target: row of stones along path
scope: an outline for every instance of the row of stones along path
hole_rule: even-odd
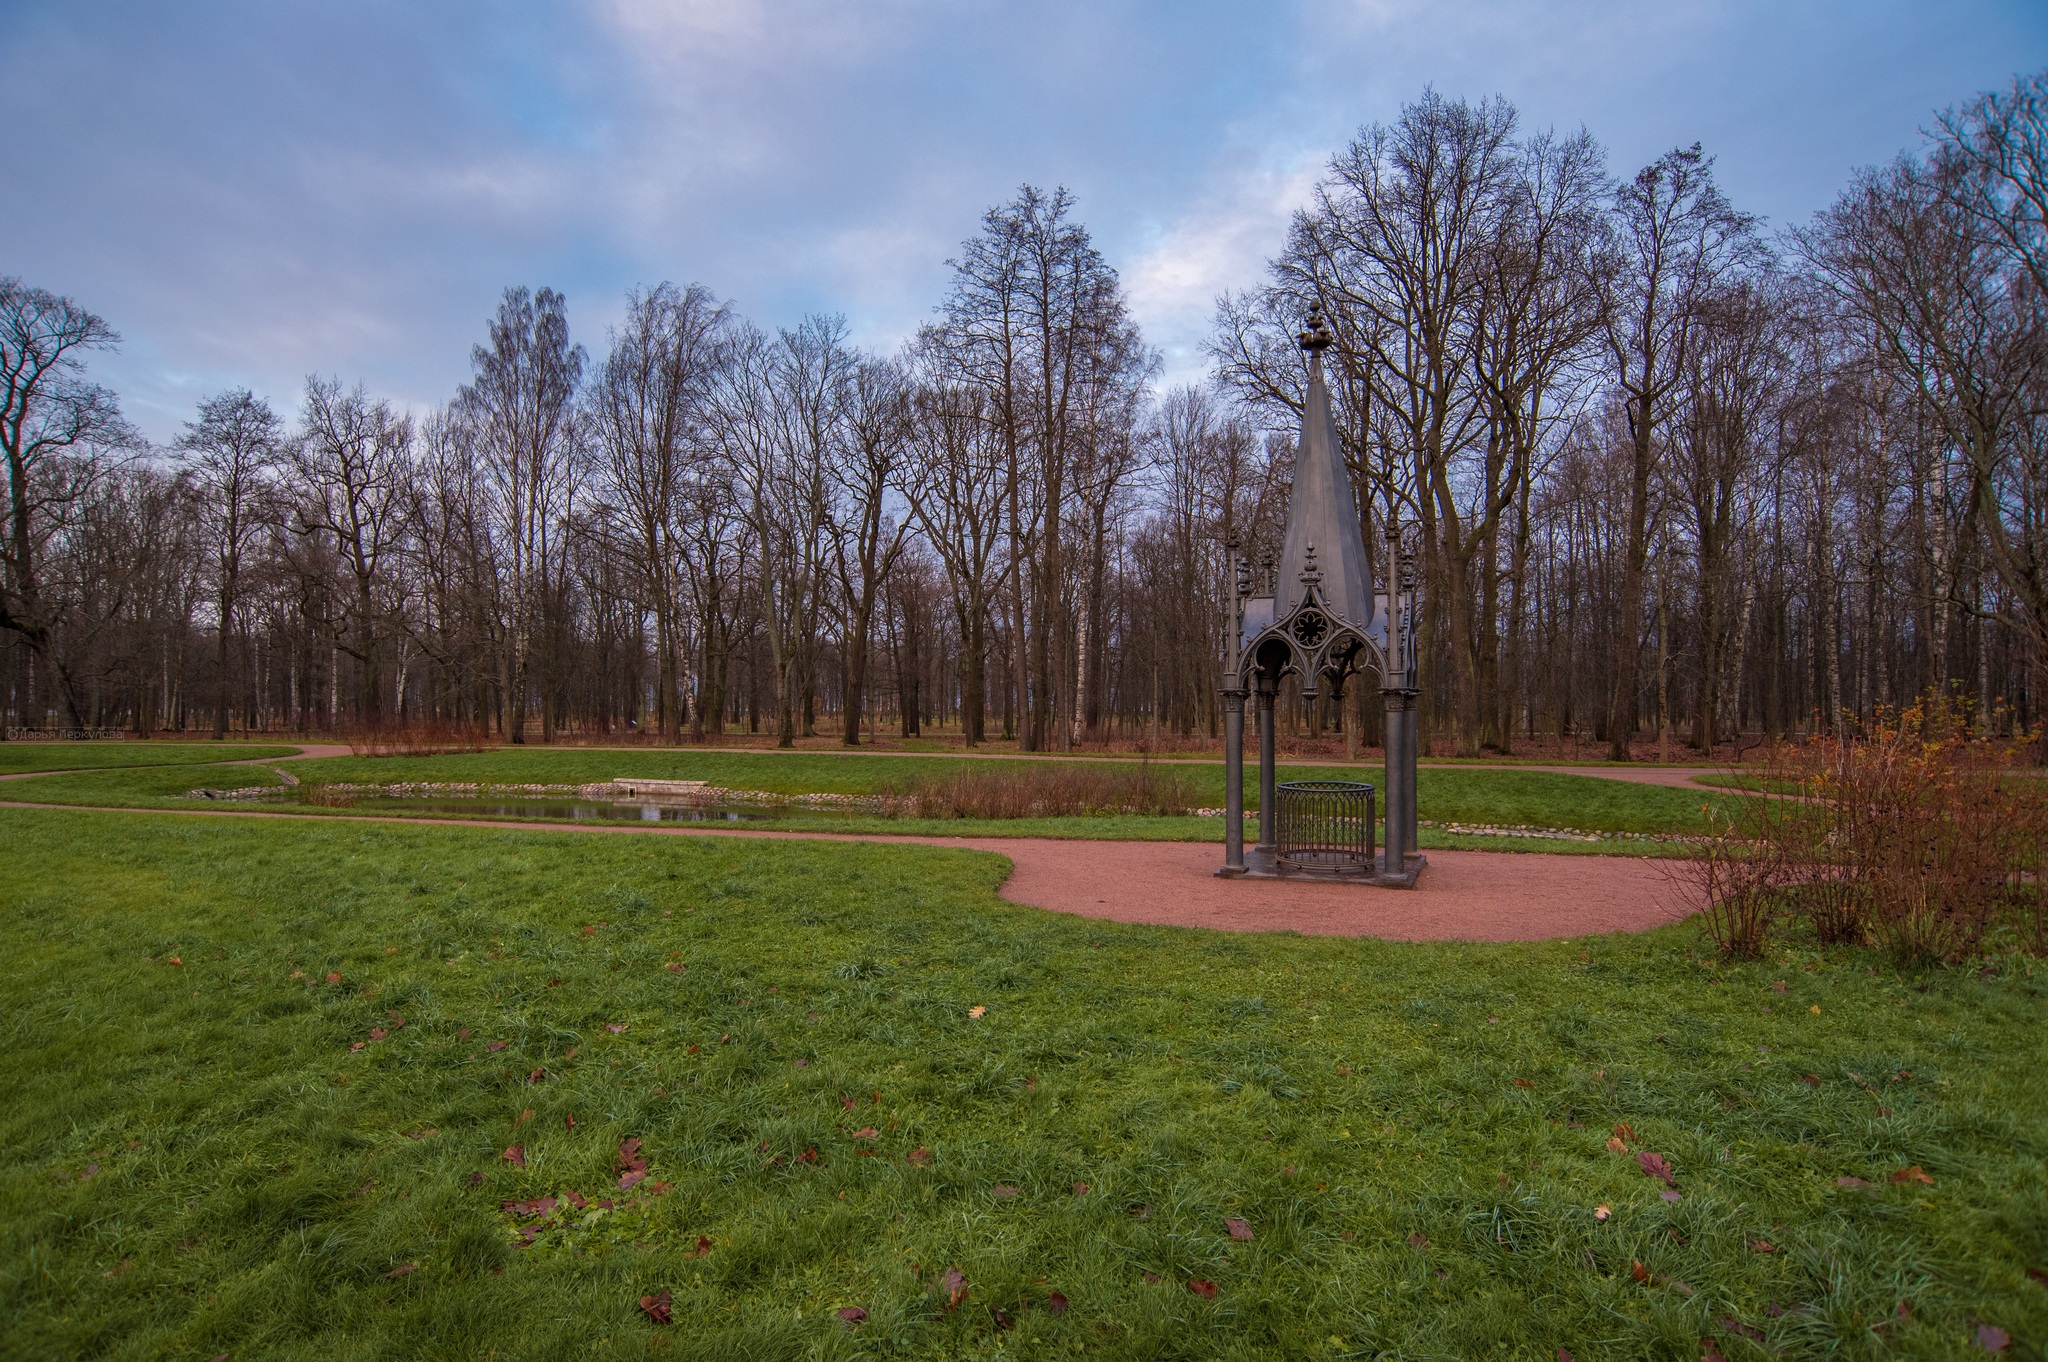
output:
[[[1402,940],[1526,941],[1644,930],[1682,918],[1689,910],[1670,861],[1614,855],[1432,850],[1417,889],[1397,891],[1325,883],[1217,878],[1218,846],[1202,843],[801,833],[652,824],[578,824],[332,814],[353,821],[413,824],[424,821],[502,831],[600,835],[718,837],[897,843],[983,850],[1006,856],[1014,866],[1000,893],[1013,903],[1104,920],[1238,931],[1278,931]],[[1513,768],[1681,787],[1692,784],[1686,769],[1517,765]],[[299,818],[303,815],[257,810],[173,810],[175,817]],[[342,744],[305,744],[294,757],[257,759],[256,764],[350,755]],[[162,810],[113,809],[113,813],[166,813]],[[37,808],[78,808],[0,800]]]

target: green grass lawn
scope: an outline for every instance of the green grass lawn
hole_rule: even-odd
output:
[[[0,774],[24,772],[193,764],[287,756],[301,750],[295,746],[234,743],[192,743],[93,741],[87,742],[37,741],[29,742],[0,742]]]
[[[1697,928],[1526,946],[1424,945],[1116,926],[1004,904],[999,858],[963,850],[561,834],[0,809],[0,983],[11,1042],[0,1050],[0,1352],[19,1357],[445,1358],[1538,1357],[1698,1359],[1706,1337],[1728,1358],[1965,1357],[1980,1322],[2037,1351],[2048,1334],[2048,1292],[2025,1274],[2048,1267],[2048,972],[2021,960],[1902,978],[1866,952],[1791,947],[1745,967],[1698,958]],[[1668,1159],[1680,1200],[1638,1166],[1639,1152]],[[636,1302],[665,1291],[675,1323],[653,1325]]]
[[[335,758],[293,762],[287,769],[306,783],[590,783],[618,776],[700,779],[725,787],[781,793],[880,794],[916,779],[950,773],[966,765],[958,758],[812,754],[782,755],[723,752],[596,752],[574,749],[502,749],[486,753],[422,758]],[[1418,803],[1424,818],[1441,823],[1478,823],[1615,832],[1688,834],[1700,828],[1702,807],[1735,796],[1533,771],[1423,767],[1418,776]],[[1214,818],[1098,817],[990,821],[850,820],[797,814],[777,827],[972,836],[1041,836],[1221,841],[1222,825]],[[242,766],[205,771],[174,770],[95,772],[11,782],[0,798],[37,802],[179,807],[194,787],[226,788],[276,785],[278,779],[263,768]],[[1173,768],[1190,782],[1199,800],[1212,807],[1223,804],[1221,764]],[[1364,778],[1383,785],[1381,774],[1370,768],[1282,767],[1282,779]],[[1505,841],[1425,833],[1428,845],[1510,845]],[[1515,842],[1546,851],[1584,849],[1583,844]],[[1647,849],[1631,843],[1605,846],[1637,854]]]

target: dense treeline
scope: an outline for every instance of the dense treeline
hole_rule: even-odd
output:
[[[1935,687],[1957,693],[1993,727],[2036,722],[2048,645],[2048,74],[1960,106],[1917,152],[1865,172],[1813,223],[1773,236],[1724,196],[1698,146],[1616,179],[1591,136],[1525,132],[1508,104],[1425,97],[1337,154],[1257,289],[1220,300],[1211,385],[1155,392],[1158,364],[1066,192],[1025,188],[963,245],[930,322],[896,354],[862,352],[836,316],[765,331],[699,285],[644,288],[594,352],[575,340],[559,293],[510,288],[472,356],[472,380],[435,411],[409,414],[344,379],[312,377],[289,413],[245,390],[208,398],[171,448],[148,448],[84,366],[118,337],[78,303],[0,280],[0,441],[8,476],[0,662],[10,727],[294,731],[432,721],[485,727],[514,742],[594,735],[837,734],[945,729],[1043,751],[1108,740],[1211,741],[1226,543],[1276,549],[1304,369],[1292,336],[1312,308],[1329,319],[1340,429],[1378,544],[1388,521],[1416,528],[1426,577],[1425,718],[1440,750],[1501,752],[1568,741],[1706,748],[1768,733],[1829,729]],[[1287,707],[1296,729],[1358,723],[1375,740],[1373,705],[1357,694],[1345,714]]]

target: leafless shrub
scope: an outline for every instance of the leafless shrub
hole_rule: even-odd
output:
[[[1756,782],[1756,796],[1702,807],[1706,828],[1695,857],[1677,864],[1672,875],[1697,908],[1722,955],[1749,960],[1762,955],[1780,905],[1799,879],[1799,862],[1789,852],[1803,842],[1799,828],[1809,817],[1803,800],[1778,780],[1766,775]]]
[[[1104,814],[1182,815],[1193,812],[1197,802],[1186,775],[1180,771],[1148,764],[1102,764],[991,761],[965,763],[946,775],[917,778],[891,790],[916,817],[940,819],[959,818],[1005,819]]]
[[[1977,950],[1999,913],[2019,910],[2037,951],[2048,946],[2040,879],[2048,821],[2048,783],[2018,770],[2026,737],[1998,741],[1973,733],[1965,705],[1936,694],[1898,711],[1882,710],[1856,733],[1773,747],[1743,770],[1744,786],[1760,793],[1740,801],[1726,828],[1711,831],[1688,875],[1707,907],[1709,925],[1726,952],[1737,955],[1756,886],[1766,886],[1777,905],[1801,918],[1823,942],[1875,942],[1907,966],[1954,960]]]

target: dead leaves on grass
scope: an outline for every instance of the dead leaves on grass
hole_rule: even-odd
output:
[[[1648,1151],[1644,1151],[1637,1155],[1637,1162],[1646,1175],[1664,1181],[1669,1187],[1676,1188],[1675,1175],[1667,1160],[1662,1155]]]
[[[614,1169],[619,1172],[618,1186],[622,1190],[629,1190],[647,1177],[648,1171],[645,1158],[640,1152],[641,1140],[637,1137],[629,1137],[621,1142]]]

